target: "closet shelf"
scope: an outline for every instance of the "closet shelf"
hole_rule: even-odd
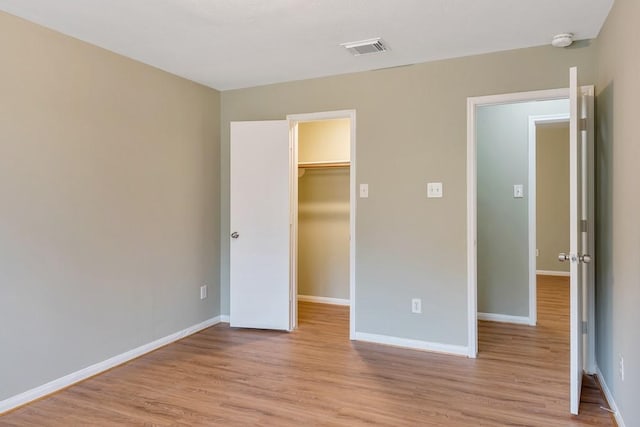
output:
[[[321,168],[346,168],[350,167],[350,161],[320,161],[316,162],[298,162],[298,168],[304,169]]]

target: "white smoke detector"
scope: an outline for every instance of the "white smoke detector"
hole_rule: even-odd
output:
[[[575,36],[571,33],[564,33],[554,36],[551,43],[553,47],[554,47],[562,48],[570,46],[573,42],[573,37]]]
[[[375,38],[371,39],[363,40],[360,41],[350,42],[339,44],[345,48],[355,56],[357,56],[375,53],[380,53],[385,52],[389,49],[385,45],[381,38]]]

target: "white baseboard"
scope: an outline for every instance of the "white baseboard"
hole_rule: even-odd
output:
[[[406,348],[434,352],[450,354],[464,356],[468,356],[468,350],[467,346],[461,346],[423,341],[382,335],[359,332],[355,332],[355,340]]]
[[[317,303],[347,306],[351,305],[349,299],[344,299],[325,297],[305,295],[298,295],[297,297],[298,301],[312,302]]]
[[[37,387],[0,401],[0,415],[8,411],[55,392],[136,358],[171,343],[193,334],[221,322],[221,316],[217,316],[182,330],[149,343],[115,356],[59,378]]]
[[[220,315],[220,323],[230,323],[230,316],[228,315]]]
[[[500,314],[490,313],[483,313],[479,312],[477,315],[478,320],[491,321],[495,322],[508,323],[527,325],[534,326],[531,322],[529,317],[521,316],[516,316]]]
[[[565,277],[570,277],[570,272],[560,271],[540,270],[536,270],[536,275],[556,276]]]
[[[604,379],[604,377],[598,366],[596,366],[596,374],[610,408],[613,412],[614,417],[619,427],[625,427],[625,424],[617,406],[614,400],[613,396]]]

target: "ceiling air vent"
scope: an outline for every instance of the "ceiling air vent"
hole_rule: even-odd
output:
[[[384,44],[381,38],[375,38],[371,39],[353,42],[342,43],[341,45],[345,48],[355,56],[370,54],[375,53],[379,53],[386,52],[388,49]]]

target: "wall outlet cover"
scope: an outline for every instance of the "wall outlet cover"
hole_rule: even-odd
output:
[[[622,355],[620,353],[619,358],[619,376],[621,381],[624,382],[625,376],[624,363],[624,359]]]

